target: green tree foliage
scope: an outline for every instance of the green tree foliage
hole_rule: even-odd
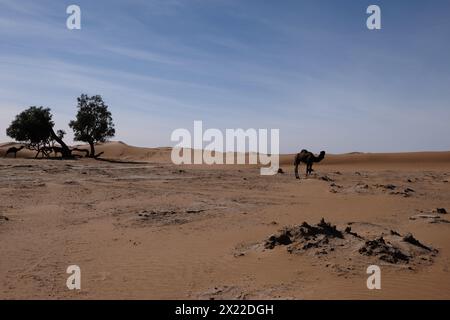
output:
[[[43,146],[47,145],[50,141],[54,140],[60,144],[63,150],[63,157],[70,157],[71,153],[69,149],[62,139],[62,135],[58,136],[53,129],[54,125],[52,118],[51,110],[48,108],[32,106],[17,115],[10,125],[6,130],[6,134],[17,141],[24,143],[31,149],[37,150],[39,152]]]
[[[75,140],[89,143],[90,147],[90,157],[95,157],[95,143],[100,142],[104,142],[115,135],[115,130],[111,114],[109,111],[107,106],[100,95],[90,96],[83,94],[77,99],[78,103],[78,111],[75,120],[70,121],[69,126],[74,130],[74,138]]]

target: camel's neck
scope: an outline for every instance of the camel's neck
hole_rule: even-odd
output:
[[[318,157],[314,157],[314,162],[319,162],[323,160],[324,159],[324,155],[322,154],[321,153]]]

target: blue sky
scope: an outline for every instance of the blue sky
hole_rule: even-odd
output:
[[[70,143],[72,136],[67,124],[76,114],[76,97],[82,93],[101,94],[109,105],[116,124],[117,139],[138,146],[170,146],[170,133],[177,128],[192,129],[194,120],[203,120],[204,128],[280,128],[280,152],[293,152],[306,148],[316,151],[343,152],[362,151],[367,152],[433,150],[450,150],[450,2],[445,0],[421,1],[310,0],[306,1],[208,0],[134,0],[124,1],[0,0],[0,141],[9,141],[5,129],[17,113],[31,105],[42,105],[52,108],[57,128],[66,129]],[[371,4],[378,4],[382,11],[382,30],[371,31],[366,28],[366,8]],[[66,29],[66,7],[71,4],[80,5],[82,13],[82,30]]]

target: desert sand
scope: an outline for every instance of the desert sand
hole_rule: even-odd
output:
[[[357,153],[326,156],[322,162],[314,165],[315,173],[296,181],[292,163],[294,155],[282,155],[281,162],[284,174],[260,176],[258,166],[234,165],[210,166],[205,165],[175,166],[170,161],[170,148],[136,148],[117,141],[97,146],[103,158],[116,161],[32,159],[33,152],[21,150],[17,159],[3,157],[10,144],[0,144],[0,299],[317,299],[450,299],[450,216],[437,209],[450,209],[450,152],[432,152],[377,154]],[[66,267],[74,264],[81,268],[82,290],[69,291],[66,286]],[[382,290],[368,290],[366,268],[372,264],[380,266],[382,273]],[[322,218],[331,225],[322,229],[319,224]]]

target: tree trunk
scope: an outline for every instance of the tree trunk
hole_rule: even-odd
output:
[[[90,153],[89,157],[93,158],[95,157],[95,153],[94,142],[89,141],[91,142],[89,142],[90,148]]]
[[[71,151],[68,147],[64,142],[64,141],[57,136],[52,127],[50,130],[51,137],[61,145],[62,151],[62,158],[71,158],[72,156]]]

